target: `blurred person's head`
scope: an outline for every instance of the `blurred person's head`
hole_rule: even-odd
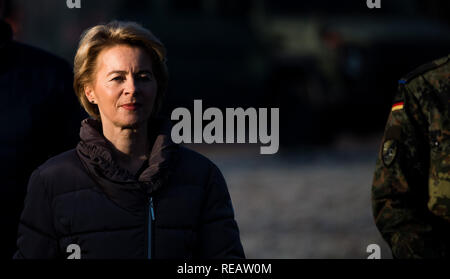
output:
[[[4,0],[0,0],[0,19],[3,18],[4,6]]]
[[[13,8],[13,2],[12,4],[11,0],[0,0],[0,20],[3,20],[11,15]]]
[[[5,20],[4,22],[5,8],[5,2],[4,0],[0,0],[0,47],[3,47],[5,43],[9,42],[12,38],[12,31],[10,26]]]
[[[114,21],[104,25],[98,25],[88,29],[82,35],[74,61],[74,89],[81,104],[90,116],[101,121],[103,125],[107,123],[117,127],[134,127],[147,122],[151,116],[156,116],[162,105],[162,100],[167,87],[168,75],[165,59],[165,49],[161,42],[150,31],[135,23]]]
[[[9,25],[9,27],[8,27],[11,37],[14,33],[14,35],[20,34],[22,29],[21,22],[22,15],[21,10],[22,5],[18,1],[14,2],[10,0],[0,0],[0,22],[4,25]]]

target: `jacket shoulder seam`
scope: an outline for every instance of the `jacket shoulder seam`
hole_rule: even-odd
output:
[[[45,236],[45,237],[53,240],[57,240],[57,239],[48,234],[41,231],[33,226],[30,225],[26,223],[22,220],[20,220],[20,224],[37,233],[40,235]]]
[[[418,77],[423,75],[430,71],[442,66],[443,65],[449,62],[449,56],[438,59],[437,59],[429,63],[424,64],[420,66],[414,70],[405,75],[404,77],[399,80],[399,84],[406,84]]]

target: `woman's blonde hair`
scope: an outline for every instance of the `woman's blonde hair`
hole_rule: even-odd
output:
[[[112,46],[122,44],[144,48],[151,57],[154,75],[157,82],[157,94],[152,113],[153,116],[157,114],[161,108],[164,95],[167,88],[168,78],[168,72],[166,64],[166,52],[165,48],[158,38],[153,35],[151,31],[134,22],[129,22],[113,21],[107,24],[94,26],[86,30],[82,35],[74,60],[74,90],[81,104],[88,114],[96,119],[101,119],[97,105],[90,103],[85,94],[85,88],[89,83],[93,85],[97,58],[101,51]]]

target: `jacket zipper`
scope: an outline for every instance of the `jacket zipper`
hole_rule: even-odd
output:
[[[148,249],[147,253],[148,257],[146,258],[151,259],[152,257],[152,235],[153,223],[155,219],[153,203],[153,200],[151,196],[149,200],[149,201],[148,228]]]

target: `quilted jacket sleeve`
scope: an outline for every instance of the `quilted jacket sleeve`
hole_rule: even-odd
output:
[[[225,180],[219,169],[214,164],[207,188],[207,195],[202,214],[202,223],[199,230],[199,245],[197,253],[197,257],[201,258],[216,259],[224,259],[231,258],[238,259],[245,258],[244,251],[240,240],[239,229],[237,223],[234,218],[234,212],[231,200]]]
[[[52,220],[52,212],[47,188],[44,179],[40,176],[39,168],[31,176],[28,185],[24,208],[21,215],[18,231],[17,245],[18,249],[12,258],[16,259],[56,258],[58,258],[58,245]]]

